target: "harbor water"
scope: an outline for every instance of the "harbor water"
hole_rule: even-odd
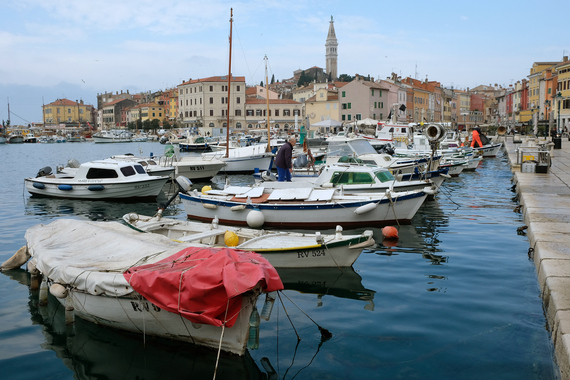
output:
[[[263,318],[264,296],[260,297],[257,307],[261,315],[259,348],[250,351],[243,357],[221,354],[216,370],[217,352],[183,343],[132,334],[98,326],[78,319],[73,326],[65,326],[62,307],[52,298],[46,307],[38,304],[37,291],[29,290],[29,274],[24,269],[0,272],[0,378],[5,379],[213,379],[240,379],[558,379],[559,375],[543,310],[533,262],[528,257],[529,245],[526,236],[516,232],[523,224],[522,216],[517,212],[508,161],[501,151],[498,157],[484,159],[476,170],[445,181],[439,195],[422,206],[410,225],[398,226],[400,238],[396,244],[383,244],[380,229],[372,229],[378,246],[363,252],[352,268],[317,270],[292,269],[280,272],[286,289],[276,298],[268,322]],[[29,227],[61,218],[107,221],[118,220],[126,213],[155,214],[157,203],[126,203],[61,200],[31,197],[24,188],[24,177],[34,177],[40,168],[62,164],[74,158],[81,162],[127,153],[146,156],[164,152],[164,146],[157,143],[96,144],[84,143],[0,145],[3,158],[0,185],[0,262],[4,261],[25,244],[24,234]],[[185,218],[182,206],[178,203],[166,210],[169,217]],[[232,183],[252,183],[250,175],[229,177]],[[224,185],[225,177],[215,176],[212,187]],[[167,184],[163,198],[171,190]]]

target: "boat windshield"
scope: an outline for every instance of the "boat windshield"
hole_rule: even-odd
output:
[[[331,183],[335,185],[348,184],[370,184],[374,183],[373,177],[367,172],[335,172],[331,178]]]
[[[332,156],[348,156],[368,154],[377,154],[376,150],[372,146],[367,140],[361,139],[345,141],[333,141],[329,142],[327,155]]]
[[[387,171],[378,171],[376,172],[376,176],[382,183],[395,180],[394,176],[390,172],[386,170]]]

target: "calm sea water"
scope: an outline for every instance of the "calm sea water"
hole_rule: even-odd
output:
[[[523,223],[521,215],[515,212],[510,171],[505,157],[486,158],[477,170],[446,181],[436,200],[423,205],[411,224],[400,228],[400,240],[396,246],[382,246],[380,231],[374,230],[379,247],[363,252],[352,269],[281,271],[286,289],[275,303],[270,321],[262,321],[260,347],[242,358],[222,355],[216,379],[555,379],[559,377],[544,316],[533,264],[528,258],[528,239],[515,231]],[[213,378],[216,353],[184,344],[142,337],[101,327],[79,320],[71,328],[63,323],[63,311],[53,299],[47,307],[38,307],[36,292],[28,290],[29,277],[23,269],[0,273],[0,378],[5,379],[182,379]],[[89,202],[32,198],[24,189],[23,178],[36,175],[40,168],[65,163],[73,157],[81,162],[127,153],[160,155],[165,148],[157,143],[96,144],[91,143],[0,145],[2,156],[0,188],[0,261],[6,260],[25,243],[24,234],[27,228],[59,218],[117,220],[125,213],[153,214],[157,204]],[[173,217],[184,218],[182,206],[177,205],[168,212]],[[331,339],[323,340],[319,326],[333,334]],[[232,177],[233,182],[248,183],[249,176]],[[216,177],[213,184],[221,186],[225,178]],[[260,311],[264,300],[259,300]]]

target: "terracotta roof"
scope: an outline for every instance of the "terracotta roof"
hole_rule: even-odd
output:
[[[215,76],[207,78],[194,79],[194,80],[190,79],[189,81],[185,81],[178,86],[185,85],[197,83],[212,82],[226,82],[228,81],[228,77],[227,75],[225,76]],[[245,77],[243,76],[232,76],[232,82],[245,82]]]
[[[82,104],[77,102],[66,99],[59,99],[47,105],[73,106],[82,105]]]
[[[120,99],[116,99],[104,104],[103,107],[104,107],[117,104],[125,100],[129,100],[131,99],[123,98],[118,98]]]

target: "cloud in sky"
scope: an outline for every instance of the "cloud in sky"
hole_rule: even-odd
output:
[[[310,2],[295,0],[284,2],[260,0],[233,2],[222,0],[207,1],[93,0],[76,1],[62,0],[21,0],[4,6],[0,18],[0,119],[6,119],[4,99],[10,98],[11,109],[30,121],[41,121],[41,102],[48,103],[62,97],[96,104],[96,94],[108,91],[153,91],[173,87],[188,79],[227,74],[228,67],[228,44],[230,8],[234,9],[232,65],[234,75],[244,75],[248,84],[257,84],[265,79],[263,56],[268,55],[269,76],[278,80],[291,77],[294,70],[316,66],[325,67],[325,41],[332,14],[339,45],[339,73],[370,75],[383,78],[394,72],[400,75],[440,81],[443,85],[463,88],[492,83],[508,84],[526,77],[534,61],[560,61],[564,49],[569,49],[565,33],[557,33],[553,25],[565,25],[564,12],[555,12],[543,18],[536,14],[536,5],[531,0],[495,2],[486,0],[476,3],[410,1],[406,3],[363,1],[348,3],[344,1]]]

